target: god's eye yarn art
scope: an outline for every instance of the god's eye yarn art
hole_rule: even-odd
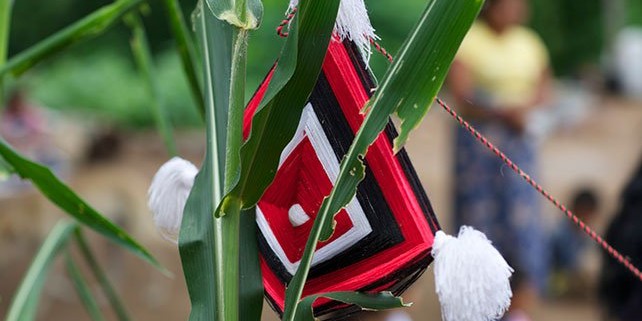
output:
[[[398,135],[391,120],[365,155],[366,174],[353,199],[337,214],[334,235],[317,245],[302,296],[335,291],[390,292],[398,296],[418,279],[430,264],[434,262],[436,286],[445,320],[490,320],[500,318],[509,306],[512,294],[509,279],[513,271],[485,235],[471,227],[462,227],[457,237],[448,236],[441,229],[435,213],[405,150],[394,153],[392,140]],[[391,57],[377,42],[362,0],[343,0],[340,6],[333,39],[330,43],[321,73],[303,111],[295,134],[282,152],[276,176],[256,206],[260,260],[266,299],[277,313],[282,314],[285,306],[285,289],[296,272],[315,218],[323,200],[330,192],[339,172],[340,165],[365,117],[364,107],[377,88],[367,66],[371,45],[391,61]],[[180,226],[183,208],[197,172],[194,166],[180,159],[173,159],[159,170],[150,188],[150,205],[157,225],[165,237],[176,240]],[[574,215],[441,100],[437,98],[436,103],[442,107],[473,136],[559,209],[611,255],[642,280],[640,271]],[[315,316],[327,319],[341,317],[356,311],[351,305],[320,298],[313,305]],[[246,139],[252,128],[252,118],[268,87],[272,76],[270,71],[245,109],[243,133]],[[292,1],[287,17],[277,29],[279,35],[286,37],[289,22],[296,13],[297,1]]]
[[[338,174],[340,164],[364,118],[361,110],[370,97],[374,84],[353,42],[334,40],[330,45],[319,79],[302,114],[296,133],[281,155],[280,163],[275,179],[257,205],[257,222],[260,232],[259,240],[265,289],[268,299],[278,312],[283,312],[285,286],[295,272],[317,211],[324,197],[328,195]],[[331,238],[317,246],[304,296],[308,294],[345,290],[378,291],[386,290],[399,294],[418,278],[432,260],[430,252],[434,237],[439,228],[434,212],[405,151],[393,155],[391,142],[397,134],[391,122],[385,131],[370,148],[365,160],[367,167],[365,179],[359,186],[356,196],[336,217],[335,231]],[[269,75],[250,103],[245,114],[245,134],[249,133],[252,116],[270,80]],[[319,300],[316,306],[318,313],[332,311],[337,305]]]

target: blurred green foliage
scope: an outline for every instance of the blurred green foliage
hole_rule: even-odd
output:
[[[89,54],[62,58],[44,68],[38,69],[27,79],[28,89],[36,100],[49,107],[66,111],[72,110],[85,116],[136,127],[153,125],[152,112],[144,80],[129,57],[118,54],[112,51],[99,51]],[[177,55],[171,51],[161,51],[156,58],[157,72],[161,95],[169,109],[169,114],[173,122],[178,125],[197,125],[201,123]]]
[[[627,19],[627,23],[632,24],[634,24],[638,26],[642,26],[642,1],[638,0],[627,0],[628,2],[626,6],[626,10],[628,14]]]
[[[598,63],[602,51],[604,30],[602,12],[602,0],[539,0],[531,2],[533,7],[531,24],[538,32],[544,40],[549,50],[552,65],[557,75],[571,75],[586,65]]]
[[[124,25],[120,25],[101,37],[75,47],[70,52],[55,58],[32,71],[21,83],[44,105],[57,109],[78,111],[131,127],[148,126],[154,124],[143,86],[129,50],[130,32]],[[532,25],[548,45],[556,74],[563,76],[572,75],[586,64],[597,64],[603,51],[602,0],[532,0]],[[163,95],[175,126],[199,125],[200,121],[186,84],[185,78],[174,50],[170,31],[165,23],[165,13],[158,1],[150,1],[150,11],[144,21],[154,53]],[[106,0],[22,0],[16,1],[11,27],[10,55],[15,54],[110,1]],[[275,33],[275,27],[283,17],[289,0],[264,0],[265,14],[262,27],[251,35],[248,56],[248,98],[277,58],[281,40]],[[373,24],[382,40],[381,44],[394,54],[426,5],[427,0],[405,0],[396,2],[367,0]],[[642,1],[638,0],[628,0],[626,22],[642,24]],[[373,54],[370,62],[376,77],[382,77],[389,63],[380,55]],[[185,13],[191,13],[197,0],[185,0],[181,2]]]

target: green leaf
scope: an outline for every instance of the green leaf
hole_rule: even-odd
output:
[[[72,232],[78,226],[74,223],[66,222],[58,222],[46,238],[27,271],[13,299],[5,321],[27,321],[35,319],[39,298],[48,272],[51,266],[53,261],[59,252],[67,243]]]
[[[190,321],[211,320],[220,320],[217,316],[217,300],[216,296],[217,280],[215,255],[214,236],[214,225],[211,215],[213,208],[212,202],[216,201],[216,194],[212,193],[214,186],[219,184],[213,178],[215,169],[205,163],[196,177],[195,182],[185,207],[179,238],[179,251],[191,304]]]
[[[201,69],[198,63],[198,55],[195,48],[194,41],[185,22],[182,10],[178,0],[165,0],[163,1],[173,36],[175,40],[177,48],[183,67],[184,72],[188,80],[193,98],[199,108],[199,111],[202,117],[205,117],[205,108],[198,73]]]
[[[364,175],[364,166],[362,160],[368,148],[384,129],[392,113],[398,111],[402,117],[402,135],[401,142],[405,141],[409,128],[421,121],[441,86],[461,42],[477,15],[483,3],[481,0],[432,0],[402,47],[400,55],[388,71],[367,110],[367,115],[350,148],[341,163],[339,175],[329,196],[325,198],[317,214],[299,266],[286,291],[286,308],[283,321],[292,321],[293,315],[306,282],[314,251],[319,240],[326,240],[332,235],[334,227],[334,215],[353,198],[357,187]],[[409,107],[419,111],[408,112]]]
[[[6,62],[9,40],[9,33],[11,20],[11,16],[13,1],[4,0],[0,2],[0,68],[2,68]],[[4,88],[4,77],[0,74],[0,105],[5,105]]]
[[[0,158],[0,182],[6,181],[6,180],[10,178],[11,175],[15,173],[15,172],[11,166],[1,157]]]
[[[266,94],[253,118],[250,136],[241,149],[241,170],[238,182],[232,191],[226,197],[221,207],[217,211],[217,216],[225,213],[228,202],[240,199],[244,208],[249,208],[255,205],[274,177],[281,152],[294,135],[304,106],[317,80],[330,39],[340,0],[326,1],[306,1],[301,3],[297,14],[292,21],[290,31]]]
[[[261,0],[206,0],[208,7],[214,16],[220,20],[224,21],[240,29],[247,30],[256,29],[259,27],[263,13],[263,5]]]
[[[74,44],[97,36],[103,33],[120,20],[123,15],[133,9],[143,1],[141,0],[120,0],[111,4],[104,6],[71,25],[43,40],[26,50],[11,58],[0,70],[0,76],[4,75],[10,71],[16,76],[20,75],[41,61],[65,49]]]
[[[257,321],[261,319],[262,308],[264,297],[264,290],[261,270],[260,265],[257,233],[257,229],[255,208],[241,212],[240,239],[240,290],[239,297],[240,311],[239,320],[244,321]]]
[[[460,44],[483,5],[484,0],[455,0],[451,1],[433,0],[429,4],[418,24],[407,38],[390,70],[379,88],[374,100],[373,109],[382,106],[389,106],[381,111],[382,114],[389,110],[393,105],[401,121],[400,132],[394,143],[395,152],[399,151],[405,143],[411,130],[417,127],[431,106],[445,79]],[[381,130],[386,125],[381,125]]]
[[[75,237],[81,253],[94,276],[100,285],[102,290],[113,309],[119,321],[129,321],[130,319],[123,304],[119,298],[115,290],[112,286],[103,270],[93,254],[83,234],[81,229],[76,229],[75,233]]]
[[[132,31],[131,48],[140,72],[143,77],[149,97],[151,108],[153,113],[157,128],[163,140],[169,156],[177,156],[176,144],[172,132],[171,123],[162,99],[150,50],[145,30],[139,16],[133,13],[126,16],[126,20]]]
[[[239,267],[240,247],[239,243],[240,223],[240,204],[231,208],[225,218],[213,219],[214,206],[221,200],[223,192],[238,170],[239,165],[239,151],[242,138],[242,118],[244,103],[247,32],[215,17],[200,1],[194,16],[198,38],[203,54],[204,83],[206,114],[206,139],[207,145],[205,159],[186,204],[179,239],[179,248],[192,307],[190,320],[239,320]],[[204,279],[204,275],[211,276]]]
[[[105,319],[85,279],[76,264],[74,263],[69,251],[66,251],[65,256],[65,261],[68,274],[70,277],[80,299],[92,320],[97,321],[104,321]]]
[[[395,297],[391,292],[383,292],[374,294],[355,292],[333,292],[329,293],[326,293],[308,296],[299,303],[294,320],[297,321],[317,321],[313,314],[313,304],[318,298],[322,297],[342,302],[348,304],[354,304],[358,306],[363,310],[376,311],[410,306],[412,304],[405,304],[401,297]]]
[[[160,270],[166,272],[151,254],[133,239],[124,231],[95,210],[87,203],[74,193],[69,187],[58,179],[47,167],[31,161],[22,156],[9,147],[9,145],[0,138],[0,156],[13,167],[14,171],[24,179],[30,180],[42,193],[46,197],[64,211],[81,223],[119,245],[125,248],[154,266]]]

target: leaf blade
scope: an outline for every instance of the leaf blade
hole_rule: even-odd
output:
[[[353,304],[358,306],[363,310],[367,310],[376,311],[410,306],[410,304],[405,304],[401,297],[397,297],[389,292],[382,292],[374,294],[357,292],[329,292],[331,293],[326,293],[308,296],[302,300],[298,307],[294,320],[297,321],[314,321],[316,320],[313,313],[313,304],[317,299],[322,297],[342,302],[348,304]]]
[[[297,14],[292,21],[290,32],[264,99],[254,115],[250,135],[241,149],[241,171],[234,189],[226,196],[222,206],[216,213],[224,212],[226,201],[231,198],[241,199],[243,208],[249,208],[254,206],[274,177],[280,153],[294,134],[304,106],[316,82],[330,39],[332,30],[338,9],[339,1],[314,1],[302,3]]]
[[[87,242],[81,229],[76,229],[75,234],[75,240],[79,247],[81,254],[101,287],[102,290],[119,320],[122,321],[129,321],[130,318],[123,304],[115,290],[109,281],[105,273],[98,262]]]
[[[239,321],[256,321],[261,319],[262,308],[264,297],[264,291],[262,275],[260,265],[257,232],[256,217],[255,208],[241,212],[240,241],[240,283],[239,306],[240,312]]]
[[[13,1],[2,1],[0,4],[0,69],[6,64],[8,50],[10,29],[11,15],[13,5]],[[4,82],[4,77],[0,74],[0,104],[4,105],[5,101]]]
[[[105,319],[96,300],[93,295],[85,279],[81,273],[77,265],[74,263],[68,250],[65,252],[65,260],[67,272],[70,278],[78,296],[92,320],[97,321],[105,321]]]
[[[193,99],[197,106],[201,117],[205,118],[205,108],[201,86],[197,70],[201,70],[200,65],[198,68],[198,56],[194,42],[185,21],[179,2],[176,0],[164,0],[163,2],[170,25],[173,37],[175,40],[178,52],[182,63],[183,69],[188,81]]]
[[[37,306],[47,273],[59,251],[66,245],[73,231],[78,226],[74,223],[61,221],[55,225],[41,246],[28,269],[13,299],[5,321],[26,321],[33,320],[35,317]]]
[[[200,1],[195,15],[195,23],[203,55],[207,148],[204,162],[197,176],[185,208],[179,239],[179,249],[192,305],[190,320],[238,320],[239,271],[238,267],[239,251],[240,207],[236,207],[222,219],[213,219],[214,206],[221,200],[226,183],[238,164],[238,150],[240,146],[242,134],[240,126],[227,126],[241,119],[244,101],[245,71],[245,62],[244,53],[239,55],[237,51],[242,51],[247,39],[247,31],[236,28],[224,21],[218,19],[206,8],[204,2]],[[210,275],[213,276],[202,280],[198,275]],[[242,78],[237,78],[240,73]]]
[[[15,151],[4,141],[0,138],[0,156],[8,163],[12,166],[14,171],[24,179],[30,180],[36,188],[40,190],[45,197],[79,222],[90,228],[117,244],[123,247],[163,272],[167,272],[154,257],[135,240],[124,231],[95,210],[87,203],[78,196],[65,184],[56,177],[47,167],[32,161],[22,156]]]
[[[140,73],[144,81],[149,98],[153,116],[169,156],[172,157],[178,155],[177,150],[171,127],[171,122],[167,113],[161,96],[154,65],[145,30],[138,14],[132,13],[125,17],[132,31],[132,37],[130,43],[131,49]]]
[[[391,104],[395,106],[395,111],[401,122],[399,135],[394,142],[394,148],[395,152],[400,150],[407,140],[410,132],[419,125],[430,108],[446,77],[447,72],[461,42],[480,10],[484,0],[461,0],[449,2],[445,1],[433,0],[428,6],[424,14],[404,44],[395,62],[388,73],[392,75],[404,75],[400,77],[387,77],[378,91],[383,95],[375,95],[375,105],[382,105]],[[439,28],[451,31],[444,33],[430,32]],[[384,92],[395,93],[384,97]]]
[[[0,70],[0,77],[10,72],[15,76],[20,75],[43,60],[69,47],[74,44],[97,36],[107,30],[117,22],[126,13],[136,8],[144,0],[120,0],[102,7],[76,22],[11,58]]]

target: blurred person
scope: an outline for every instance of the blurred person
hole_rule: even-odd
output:
[[[604,305],[607,320],[630,321],[638,321],[642,319],[642,283],[633,274],[605,252],[603,255],[602,268],[599,283],[599,297]],[[622,192],[620,208],[610,223],[605,236],[605,240],[618,250],[632,263],[639,268],[642,264],[642,159],[638,168],[631,180]]]
[[[43,138],[45,131],[45,122],[39,110],[28,101],[23,90],[16,90],[11,94],[6,107],[2,113],[0,121],[0,135],[10,144],[21,152],[34,157],[43,144]]]
[[[0,116],[0,136],[19,152],[58,171],[62,169],[62,160],[58,150],[50,136],[52,132],[51,125],[53,117],[37,105],[31,102],[23,89],[16,89],[10,96],[8,103]]]
[[[448,81],[450,90],[463,116],[526,171],[532,174],[536,168],[536,156],[534,143],[526,133],[527,118],[530,112],[538,108],[548,99],[550,82],[549,59],[545,46],[537,34],[521,25],[528,19],[529,11],[527,0],[488,0],[480,16],[463,42],[451,69]],[[520,282],[515,282],[513,303],[506,320],[529,320],[527,314],[534,306],[540,293],[544,290],[548,272],[548,260],[542,221],[540,215],[538,194],[517,175],[505,168],[500,158],[491,153],[464,129],[458,126],[456,134],[455,155],[455,222],[457,226],[470,225],[484,232],[520,275]]]
[[[588,293],[586,286],[589,284],[586,272],[581,265],[582,259],[590,245],[590,239],[568,219],[563,218],[556,226],[552,234],[551,241],[552,258],[551,267],[553,271],[550,286],[551,293],[555,296],[567,294],[578,296],[584,295]],[[572,200],[570,209],[578,218],[590,226],[594,221],[599,209],[599,201],[597,195],[592,189],[586,188],[581,188],[575,195]]]
[[[94,164],[112,161],[116,159],[120,156],[122,147],[122,137],[116,129],[111,127],[107,127],[97,131],[91,140],[85,151],[85,160],[87,164]]]
[[[11,93],[7,104],[0,116],[0,138],[8,143],[17,151],[29,158],[47,166],[60,176],[64,176],[67,166],[60,152],[53,143],[52,139],[48,135],[51,131],[49,127],[51,120],[39,107],[29,101],[26,92],[22,89],[16,89]],[[0,181],[0,197],[12,196],[16,193],[28,190],[30,183],[22,180],[16,175],[8,175]],[[0,163],[0,168],[7,166]]]

